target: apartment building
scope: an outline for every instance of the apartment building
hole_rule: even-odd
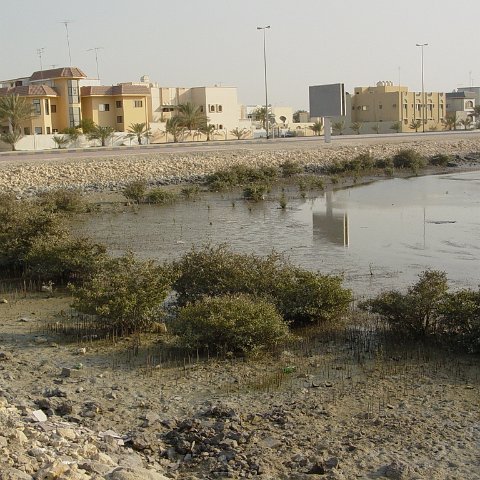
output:
[[[148,126],[150,121],[149,104],[149,99],[150,93],[147,86],[120,84],[115,86],[87,86],[81,87],[81,105],[83,118],[92,119],[98,126],[110,126],[116,131],[123,132],[128,131],[129,126],[136,123],[144,123]]]
[[[466,91],[458,91],[446,93],[446,114],[455,116],[458,122],[462,122],[467,128],[468,124],[473,125],[475,120],[476,92]]]
[[[12,80],[0,81],[0,96],[11,95],[18,95],[32,100],[33,116],[22,125],[24,134],[48,134],[58,132],[65,128],[78,125],[81,119],[81,109],[79,81],[87,77],[81,70],[75,67],[66,67],[34,72],[30,77],[17,78]]]
[[[414,130],[413,124],[418,121],[423,122],[425,130],[439,129],[446,113],[446,94],[441,92],[424,92],[422,97],[422,92],[409,92],[407,87],[395,85],[390,81],[380,81],[373,87],[356,87],[353,94],[350,98],[350,105],[351,121],[366,124],[399,123],[401,132],[408,132]]]

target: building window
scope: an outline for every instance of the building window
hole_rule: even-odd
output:
[[[67,88],[69,99],[69,103],[72,104],[76,103],[80,103],[79,96],[79,85],[78,80],[68,80],[67,84]]]
[[[99,111],[102,112],[108,112],[109,110],[109,104],[99,104]]]
[[[34,135],[41,135],[42,133],[42,127],[35,127],[34,133],[36,134]]]
[[[215,112],[215,107],[214,105],[210,105],[209,110],[211,112]]]
[[[50,113],[49,104],[49,100],[47,99],[45,99],[44,107],[45,109],[45,115],[49,115]]]
[[[80,107],[69,107],[69,125],[70,127],[74,127],[80,124],[81,117],[80,114]]]
[[[51,134],[51,128],[50,127],[46,127],[46,134]]]
[[[383,107],[384,106],[380,105],[378,106],[379,110],[383,109]]]
[[[117,116],[117,118],[116,122],[120,124],[123,123],[123,116]]]
[[[51,105],[51,111],[52,115],[54,113],[56,113],[56,105]]]
[[[24,134],[26,135],[30,135],[30,128],[28,127],[24,127]]]
[[[202,105],[200,105],[200,112],[203,113],[204,111],[204,106]]]
[[[221,123],[218,127],[219,130],[223,130],[223,126]]]
[[[40,115],[41,113],[41,104],[39,99],[34,99],[33,102],[33,113],[36,115]]]
[[[361,107],[363,111],[367,111],[368,110],[368,106],[363,106]]]
[[[116,101],[116,108],[122,108],[123,104],[122,105],[122,101]]]
[[[217,110],[217,111],[221,113],[223,110],[223,109],[222,105],[218,105]]]
[[[58,129],[53,129],[52,132],[54,134],[58,133]]]
[[[143,101],[141,100],[135,100],[134,102],[134,106],[135,108],[139,108],[143,107]]]
[[[397,108],[397,104],[395,102],[393,105],[392,103],[392,108],[396,109]]]

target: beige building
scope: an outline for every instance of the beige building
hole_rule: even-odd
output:
[[[362,124],[364,133],[372,133],[365,131],[378,124],[380,131],[385,131],[385,127],[391,130],[392,124],[399,124],[399,131],[404,132],[415,131],[414,122],[423,122],[425,131],[440,129],[446,113],[446,98],[445,93],[437,92],[425,92],[422,99],[422,92],[409,92],[407,87],[395,85],[391,81],[377,82],[375,87],[355,87],[353,95],[350,96],[350,115],[351,123],[358,122]],[[423,130],[422,125],[418,130]]]
[[[87,77],[80,69],[73,67],[67,67],[34,72],[30,77],[19,78],[0,82],[0,95],[6,95],[17,94],[32,100],[33,116],[22,125],[25,134],[48,134],[57,132],[80,123],[81,117],[81,109],[79,81]]]
[[[129,126],[136,123],[144,123],[148,126],[150,121],[149,102],[150,93],[148,87],[142,86],[121,84],[116,86],[87,86],[81,87],[81,103],[83,118],[87,118],[92,119],[98,126],[110,126],[116,131],[123,132],[128,131]]]

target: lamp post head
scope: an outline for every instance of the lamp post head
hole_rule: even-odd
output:
[[[262,27],[257,26],[257,28],[256,26],[257,30],[259,30],[270,29],[270,25]]]
[[[418,44],[417,42],[416,46],[419,47],[429,46],[428,45],[428,43]]]

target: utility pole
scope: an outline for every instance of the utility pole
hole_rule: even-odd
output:
[[[266,121],[265,119],[266,131],[266,138],[269,139],[269,122],[268,99],[267,75],[266,43],[266,29],[270,29],[270,25],[262,27],[257,27],[257,30],[263,30],[263,43],[264,65],[264,73],[265,95],[265,113]]]
[[[43,71],[42,56],[45,50],[45,48],[44,47],[36,49],[36,52],[39,58],[40,66],[41,78],[43,81]]]
[[[421,70],[422,92],[422,132],[425,133],[425,116],[426,103],[424,85],[424,47],[429,45],[427,44],[429,43],[425,43],[421,44],[416,44],[417,47],[421,47]]]
[[[93,51],[95,52],[96,68],[97,76],[97,80],[100,80],[99,72],[98,55],[98,50],[103,49],[103,47],[95,47],[87,50],[88,51]]]
[[[69,20],[65,20],[65,21],[59,23],[63,23],[65,27],[66,31],[66,35],[67,43],[69,58],[69,66],[72,66],[71,53],[70,46],[69,35],[68,24],[73,23]]]

